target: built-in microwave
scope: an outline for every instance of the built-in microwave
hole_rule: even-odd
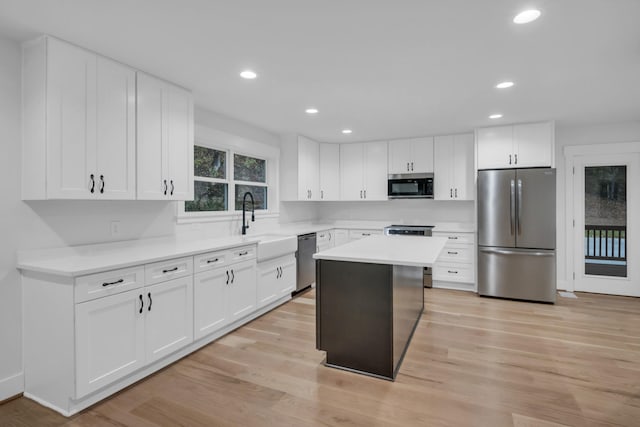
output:
[[[433,173],[417,173],[413,174],[388,174],[388,199],[413,198],[433,198],[433,181],[434,177]]]

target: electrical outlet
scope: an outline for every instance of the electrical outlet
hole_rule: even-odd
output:
[[[120,228],[121,224],[120,221],[114,220],[116,221],[111,221],[110,228],[111,237],[119,237],[120,233]]]

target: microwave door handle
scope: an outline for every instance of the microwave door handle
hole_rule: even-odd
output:
[[[515,231],[515,211],[516,207],[515,204],[516,200],[515,189],[515,181],[511,178],[510,185],[510,229],[511,235],[514,235]]]

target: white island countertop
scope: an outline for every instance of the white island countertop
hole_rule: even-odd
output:
[[[380,264],[399,265],[421,267],[431,267],[437,260],[447,241],[446,237],[422,237],[393,235],[389,236],[382,235],[380,236],[372,236],[320,252],[313,255],[314,259]]]

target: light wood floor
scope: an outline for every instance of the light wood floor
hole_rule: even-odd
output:
[[[322,353],[315,350],[314,293],[309,292],[145,380],[68,420],[26,399],[17,399],[0,406],[0,426],[296,426],[319,425],[354,426],[594,426],[607,425],[640,426],[640,299],[580,294],[578,299],[559,298],[555,306],[482,298],[470,293],[434,289],[425,291],[426,308],[395,383],[324,367]]]

